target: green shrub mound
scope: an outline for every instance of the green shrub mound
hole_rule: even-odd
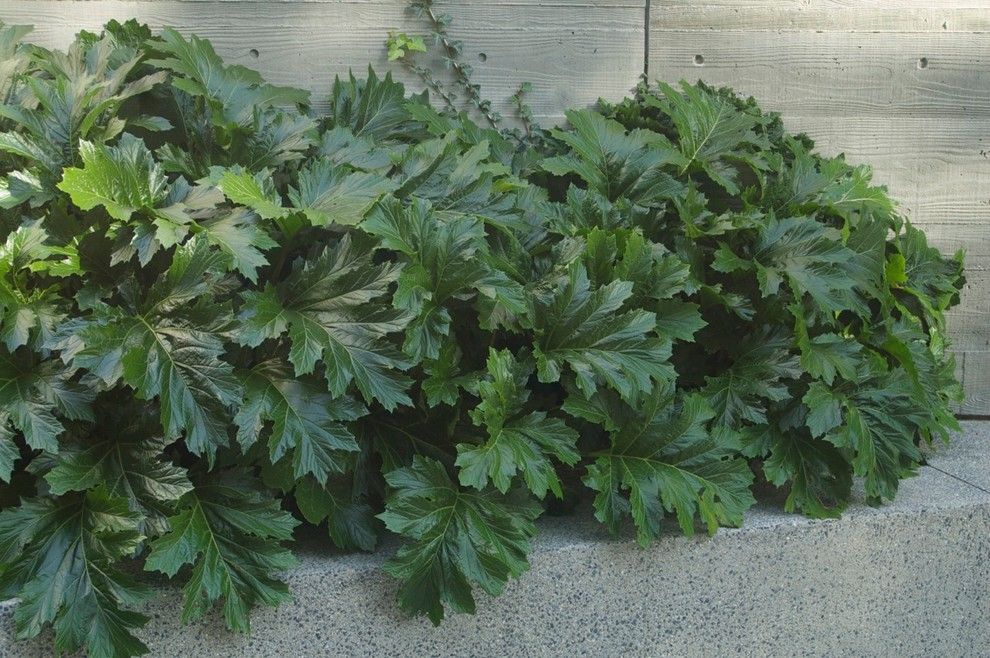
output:
[[[218,606],[229,628],[248,632],[250,607],[290,599],[278,573],[294,565],[287,545],[302,525],[321,526],[339,549],[371,551],[385,532],[404,539],[384,569],[400,581],[399,605],[439,623],[446,611],[473,612],[478,589],[493,595],[525,571],[538,515],[588,507],[611,530],[650,544],[669,520],[686,533],[740,524],[760,481],[786,489],[785,508],[820,517],[839,514],[858,476],[872,501],[889,500],[922,459],[918,446],[957,428],[950,408],[959,393],[946,343],[944,311],[958,300],[962,258],[945,259],[901,215],[867,169],[814,155],[809,139],[785,134],[779,118],[728,92],[699,85],[645,86],[620,104],[567,112],[568,127],[520,139],[438,111],[387,76],[335,81],[326,114],[310,112],[308,93],[267,84],[253,70],[223,64],[207,41],[115,22],[100,36],[82,32],[66,54],[26,45],[23,27],[0,30],[0,200],[3,237],[0,252],[0,590],[21,599],[15,617],[19,637],[32,637],[51,624],[57,651],[86,648],[92,656],[133,656],[147,650],[133,632],[147,622],[139,607],[153,592],[140,572],[157,572],[183,583],[186,622]]]

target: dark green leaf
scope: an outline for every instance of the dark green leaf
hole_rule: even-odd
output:
[[[442,465],[435,461],[417,456],[410,467],[394,470],[385,476],[391,491],[386,504],[386,511],[379,515],[388,529],[410,539],[384,567],[387,573],[400,579],[399,602],[403,609],[413,614],[426,614],[436,625],[443,619],[445,605],[457,612],[474,612],[475,604],[472,589],[475,585],[492,595],[500,594],[510,577],[519,577],[528,567],[529,540],[537,533],[532,521],[541,513],[537,506],[525,499],[511,501],[498,494],[462,490],[452,483]]]
[[[275,574],[294,565],[295,561],[287,550],[280,546],[279,541],[289,539],[297,522],[280,508],[277,500],[267,500],[248,480],[237,479],[198,486],[180,501],[178,514],[168,519],[170,531],[152,543],[144,568],[174,576],[185,564],[193,567],[188,582],[184,587],[185,601],[181,616],[184,623],[202,617],[218,599],[223,598],[223,614],[228,629],[246,633],[250,631],[248,612],[258,602],[273,607],[290,599],[286,585],[275,578]]]

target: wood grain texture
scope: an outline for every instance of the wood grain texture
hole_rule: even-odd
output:
[[[771,31],[804,30],[871,32],[990,32],[990,8],[985,0],[709,0],[702,2],[695,0],[653,0],[653,24],[656,29],[695,30],[762,30]]]
[[[654,22],[650,37],[650,74],[668,79],[697,79],[730,85],[743,94],[757,96],[762,104],[787,114],[806,116],[951,117],[966,117],[990,114],[990,33],[888,33],[817,31],[786,32],[754,30],[682,31],[659,29]],[[705,58],[702,66],[695,64],[697,55]]]
[[[845,153],[849,162],[871,164],[876,182],[886,185],[907,218],[926,230],[932,242],[945,251],[967,250],[967,281],[960,306],[950,313],[949,328],[967,398],[959,410],[971,414],[990,414],[990,0],[693,0],[653,0],[651,4],[648,64],[651,77],[670,81],[703,79],[756,97],[764,108],[781,112],[790,131],[809,133],[824,154]]]
[[[398,65],[386,63],[384,42],[390,30],[422,35],[429,31],[423,20],[408,14],[406,0],[334,0],[299,2],[145,0],[135,1],[107,0],[4,0],[0,5],[0,20],[9,24],[34,24],[33,42],[50,47],[65,47],[79,29],[97,30],[106,20],[136,18],[156,28],[167,26],[209,38],[226,61],[255,68],[273,83],[296,86],[313,91],[313,107],[320,110],[335,75],[354,69],[362,76],[369,62],[380,74],[390,70],[412,90],[419,90],[423,85]],[[533,91],[528,100],[538,120],[554,124],[568,107],[589,105],[601,97],[622,98],[635,84],[644,64],[644,0],[572,0],[565,2],[526,0],[494,4],[477,0],[473,2],[437,2],[439,10],[453,15],[452,35],[464,42],[464,52],[475,70],[475,80],[505,115],[511,114],[507,100],[522,81],[532,82]],[[441,72],[444,64],[433,62],[430,67]]]

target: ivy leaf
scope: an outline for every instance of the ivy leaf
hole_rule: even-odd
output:
[[[238,440],[245,449],[255,443],[263,432],[266,421],[271,421],[272,425],[268,442],[271,462],[276,463],[291,452],[294,476],[298,479],[310,473],[323,486],[331,473],[345,473],[351,461],[351,454],[360,450],[354,436],[344,423],[355,420],[367,412],[365,408],[348,396],[333,397],[307,379],[296,379],[280,361],[271,360],[258,364],[244,378],[244,400],[234,419],[239,428]]]
[[[410,539],[384,566],[386,572],[402,581],[399,590],[399,603],[403,609],[412,614],[426,614],[436,626],[443,618],[445,605],[457,612],[475,612],[472,586],[476,585],[491,595],[499,595],[510,577],[519,577],[528,567],[529,542],[536,532],[533,522],[541,510],[528,499],[510,500],[498,494],[461,490],[452,482],[441,463],[416,455],[411,466],[389,472],[385,477],[391,491],[386,502],[386,509],[379,517],[389,530]]]
[[[278,500],[263,496],[249,480],[232,479],[197,486],[180,500],[177,514],[168,519],[171,531],[152,542],[145,569],[161,571],[172,578],[185,564],[193,567],[188,582],[183,588],[185,599],[181,617],[184,623],[200,618],[223,596],[223,616],[229,629],[246,633],[250,632],[249,611],[258,601],[272,607],[290,600],[286,585],[274,578],[274,573],[294,566],[296,560],[278,542],[290,539],[297,521],[281,509]]]
[[[584,483],[597,492],[594,504],[596,518],[605,524],[612,533],[618,533],[620,519],[630,512],[636,525],[638,542],[645,546],[658,537],[664,510],[675,513],[682,532],[693,535],[695,517],[700,516],[712,534],[721,525],[740,526],[744,511],[756,503],[749,489],[752,482],[752,473],[746,461],[736,456],[740,446],[726,433],[708,433],[704,424],[715,415],[702,397],[692,394],[676,405],[670,387],[658,387],[638,412],[605,391],[594,398],[590,406],[601,409],[597,414],[586,412],[587,404],[564,404],[566,409],[592,422],[603,415],[610,418],[611,448],[589,467]],[[629,490],[628,501],[621,493]]]
[[[676,374],[668,360],[671,353],[671,341],[650,335],[656,327],[656,315],[640,309],[620,312],[624,302],[632,293],[632,284],[624,281],[614,281],[594,291],[590,287],[587,271],[581,265],[571,268],[567,279],[560,282],[558,290],[546,299],[535,298],[530,312],[536,336],[535,354],[540,382],[554,382],[559,380],[565,363],[573,370],[578,386],[587,397],[594,394],[602,380],[628,400],[633,400],[652,389],[655,384],[672,380]]]
[[[367,402],[377,400],[388,409],[411,402],[405,391],[411,382],[402,372],[413,365],[385,338],[388,334],[402,330],[410,316],[376,300],[388,294],[390,285],[398,278],[400,268],[392,264],[373,265],[369,248],[353,243],[346,234],[337,245],[299,267],[276,288],[267,288],[263,294],[246,297],[240,317],[248,330],[238,337],[243,343],[253,346],[268,338],[276,338],[287,329],[291,342],[289,356],[298,377],[313,372],[317,362],[323,362],[330,392],[335,396],[342,395],[353,381]]]
[[[151,596],[150,588],[135,581],[116,567],[115,562],[132,555],[143,537],[138,533],[139,514],[129,509],[126,500],[109,496],[104,489],[96,489],[83,494],[26,500],[18,507],[6,510],[0,516],[0,582],[5,596],[18,596],[21,600],[13,617],[19,638],[36,637],[47,623],[54,622],[56,651],[75,652],[85,646],[90,656],[121,658],[147,653],[148,649],[132,632],[147,622],[147,617],[128,609],[138,605]]]
[[[541,499],[551,490],[560,499],[562,494],[559,478],[549,458],[553,457],[572,467],[580,457],[575,447],[578,434],[560,419],[550,418],[542,411],[524,412],[530,394],[526,384],[533,371],[532,363],[516,361],[511,352],[490,350],[487,365],[489,379],[481,381],[477,390],[481,401],[470,413],[473,422],[487,430],[489,438],[479,445],[461,443],[457,445],[460,484],[483,490],[490,480],[501,493],[507,493],[517,472],[522,475],[529,489]]]

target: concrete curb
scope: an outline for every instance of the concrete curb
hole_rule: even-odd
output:
[[[153,618],[142,634],[155,656],[293,657],[326,656],[608,656],[620,655],[953,656],[985,655],[990,648],[990,425],[970,422],[953,446],[933,455],[918,477],[904,482],[896,502],[878,509],[856,503],[839,521],[814,521],[768,509],[752,510],[743,529],[721,531],[713,538],[666,537],[643,551],[628,538],[615,541],[590,521],[544,520],[531,560],[532,569],[496,600],[479,593],[478,616],[451,616],[437,629],[423,619],[407,619],[395,608],[395,584],[377,568],[386,555],[301,555],[302,565],[287,576],[296,601],[278,610],[257,610],[251,638],[226,633],[216,620],[183,628],[178,622],[179,594],[170,589],[147,611]],[[50,643],[13,643],[10,602],[0,606],[0,657],[50,656]]]

